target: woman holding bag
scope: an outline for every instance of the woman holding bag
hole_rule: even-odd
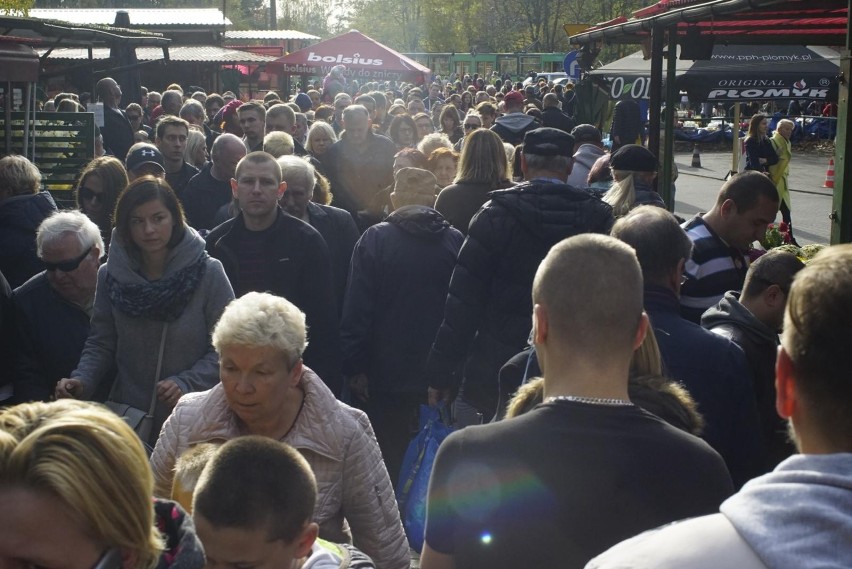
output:
[[[163,422],[182,394],[208,389],[218,382],[218,361],[210,341],[210,333],[225,307],[235,296],[219,261],[207,256],[203,239],[186,224],[183,211],[174,193],[164,180],[146,176],[133,181],[119,198],[115,216],[115,227],[108,262],[100,268],[90,333],[76,370],[57,384],[56,396],[88,399],[101,382],[115,377],[109,398],[114,411],[122,404],[132,409],[121,409],[128,419],[140,413],[154,417],[147,421],[146,432],[137,429],[144,442],[153,446]]]

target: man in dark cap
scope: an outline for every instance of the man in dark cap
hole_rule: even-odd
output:
[[[588,175],[597,160],[606,154],[602,141],[602,135],[598,128],[590,124],[582,124],[575,127],[571,132],[574,142],[573,166],[572,171],[568,179],[568,184],[574,187],[583,189],[589,187]]]
[[[607,233],[613,222],[611,207],[586,192],[567,185],[566,181],[571,171],[574,140],[570,134],[551,128],[539,128],[525,134],[521,165],[526,182],[512,188],[493,192],[490,199],[474,217],[454,270],[444,314],[444,320],[434,342],[427,365],[430,402],[450,398],[451,393],[460,388],[455,407],[457,421],[461,425],[490,420],[496,411],[498,396],[497,376],[502,365],[525,347],[532,323],[531,289],[536,267],[554,244],[570,236],[588,232]],[[453,373],[464,368],[463,378]]]
[[[157,147],[149,143],[136,143],[130,148],[125,160],[125,164],[129,180],[132,181],[145,175],[150,175],[164,179],[166,174],[164,164],[164,159],[162,154]]]

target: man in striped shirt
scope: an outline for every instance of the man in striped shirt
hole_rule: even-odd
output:
[[[684,269],[685,280],[681,288],[680,304],[683,317],[698,324],[704,311],[713,306],[730,290],[741,291],[748,266],[748,252],[753,242],[763,237],[769,224],[773,222],[779,209],[779,199],[777,191],[768,176],[759,172],[747,171],[731,177],[720,189],[715,205],[709,212],[698,215],[681,225],[694,244],[692,256],[686,263]]]

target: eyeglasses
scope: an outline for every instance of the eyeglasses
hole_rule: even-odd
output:
[[[86,201],[103,200],[102,192],[96,192],[91,189],[87,187],[82,187],[77,191],[82,201]]]
[[[89,254],[92,250],[93,247],[89,247],[86,251],[79,256],[73,259],[54,263],[43,261],[44,266],[48,272],[52,272],[59,270],[65,273],[71,272],[77,269],[82,262]]]
[[[464,125],[464,129],[467,130],[474,130],[478,128],[480,128],[481,124],[469,123],[465,123]]]

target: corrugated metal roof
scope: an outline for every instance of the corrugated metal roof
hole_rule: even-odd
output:
[[[225,39],[256,39],[309,40],[319,40],[321,37],[294,30],[254,30],[236,31],[225,31]]]
[[[112,25],[115,21],[116,11],[128,11],[131,27],[166,27],[227,26],[232,25],[231,21],[225,18],[221,10],[215,8],[159,9],[145,9],[125,8],[101,9],[29,9],[29,17],[39,19],[48,19],[64,21],[80,25],[100,24],[105,25]]]
[[[247,63],[264,63],[273,61],[277,58],[255,54],[250,52],[213,46],[174,46],[169,48],[169,60],[175,62]],[[48,61],[55,60],[88,60],[88,49],[66,48],[60,48],[52,51],[48,57]],[[136,56],[139,61],[153,61],[163,59],[162,48],[136,48]],[[92,50],[93,60],[101,60],[108,59],[110,50],[106,48],[96,48]],[[44,54],[46,50],[40,50],[40,55]]]

